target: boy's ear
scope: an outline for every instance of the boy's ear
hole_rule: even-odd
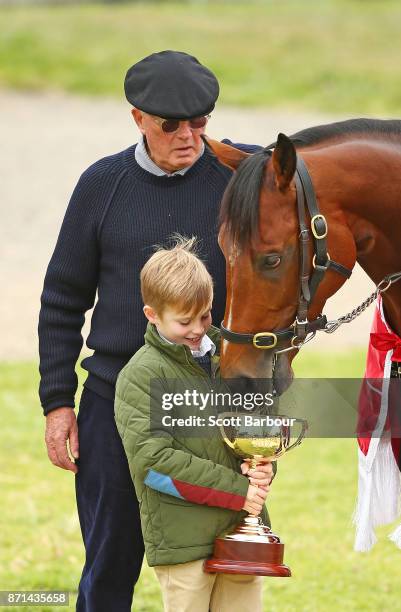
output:
[[[153,308],[148,305],[144,305],[143,310],[144,313],[146,317],[151,323],[156,324],[158,318],[156,313]]]
[[[209,147],[216,156],[221,163],[227,166],[232,170],[236,170],[241,162],[252,154],[247,153],[229,145],[220,142],[215,140],[210,139],[203,134],[202,139],[207,147]]]

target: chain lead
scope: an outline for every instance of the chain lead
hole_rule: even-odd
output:
[[[394,283],[401,279],[401,272],[396,272],[385,277],[380,281],[376,287],[375,291],[358,306],[348,313],[337,319],[327,322],[326,327],[322,330],[326,333],[334,333],[342,324],[351,322],[364,312],[377,298],[379,294],[386,292],[390,287]]]

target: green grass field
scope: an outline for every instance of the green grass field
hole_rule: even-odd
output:
[[[379,529],[380,541],[369,555],[353,553],[353,530],[351,521],[356,489],[356,444],[354,440],[327,440],[307,440],[297,449],[280,460],[279,475],[270,494],[269,507],[274,527],[286,543],[286,561],[294,571],[291,579],[265,579],[265,610],[275,612],[358,610],[399,610],[399,581],[398,570],[400,552],[386,538],[389,528]],[[70,591],[70,610],[74,609],[76,591],[83,559],[83,553],[75,505],[73,476],[52,466],[47,459],[43,442],[44,421],[39,408],[36,392],[38,381],[36,366],[30,363],[4,364],[0,365],[1,404],[3,419],[0,453],[1,471],[0,589],[61,589]],[[359,376],[363,373],[364,356],[362,351],[322,356],[310,351],[299,357],[296,370],[298,376]],[[157,584],[150,568],[144,567],[137,590],[135,611],[158,612],[162,610]],[[61,609],[42,607],[42,611]],[[39,608],[23,607],[22,611]]]
[[[193,2],[132,3],[101,5],[0,7],[0,86],[28,90],[64,90],[80,94],[103,94],[123,97],[122,84],[126,69],[133,63],[151,52],[170,48],[184,50],[197,56],[215,71],[222,84],[221,103],[249,106],[275,106],[280,108],[318,110],[325,112],[384,114],[399,116],[401,107],[401,38],[399,34],[401,19],[401,3],[396,0],[259,0],[224,2],[192,1]]]

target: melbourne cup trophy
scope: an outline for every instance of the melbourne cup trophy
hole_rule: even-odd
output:
[[[291,576],[291,569],[283,563],[284,545],[259,516],[246,516],[232,533],[216,538],[212,557],[205,561],[204,570],[209,573],[225,573],[285,577]],[[271,417],[242,412],[237,413],[228,412],[220,414],[220,430],[225,442],[239,458],[250,459],[252,468],[261,463],[276,460],[291,449],[300,444],[307,431],[307,421],[278,415]],[[297,438],[292,432],[293,426],[301,428]]]

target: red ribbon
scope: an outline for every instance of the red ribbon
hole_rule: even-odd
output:
[[[374,348],[380,351],[388,351],[393,349],[392,361],[401,361],[401,339],[394,333],[387,332],[385,333],[370,333],[370,339],[371,343]]]

